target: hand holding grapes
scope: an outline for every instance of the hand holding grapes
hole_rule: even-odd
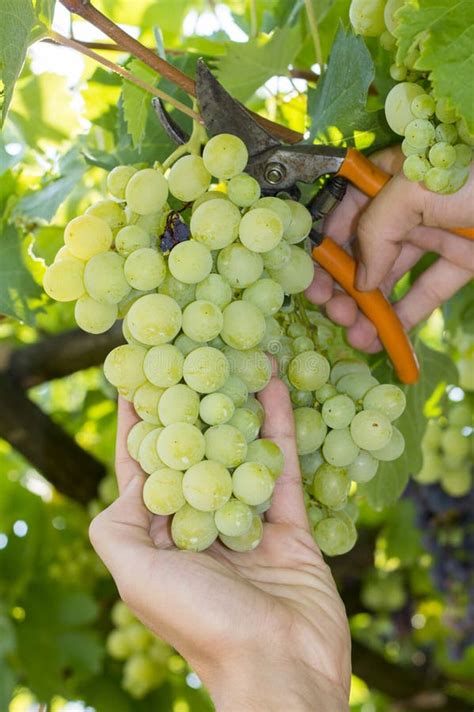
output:
[[[353,235],[358,234],[352,248],[359,260],[356,286],[363,291],[379,287],[388,295],[396,282],[428,251],[437,252],[441,257],[417,279],[409,291],[395,306],[405,328],[409,330],[455,293],[472,278],[474,267],[474,243],[450,232],[448,226],[467,227],[474,225],[474,173],[472,169],[468,182],[453,195],[442,195],[429,191],[420,184],[408,181],[400,170],[405,158],[398,148],[389,148],[370,157],[372,161],[394,176],[377,197],[371,200],[354,187],[349,185],[346,197],[326,222],[325,231],[341,244],[347,243]],[[352,298],[336,288],[331,277],[317,266],[314,279],[306,294],[313,303],[326,305],[328,316],[334,321],[348,328],[348,340],[357,348],[372,352],[381,348],[374,325],[360,312]]]
[[[337,712],[346,710],[350,678],[350,640],[344,608],[331,575],[309,531],[300,479],[291,406],[285,386],[275,378],[259,396],[267,412],[263,436],[276,440],[285,454],[285,469],[277,484],[272,505],[266,515],[263,541],[257,549],[244,553],[234,552],[217,543],[204,553],[183,552],[173,548],[167,518],[152,515],[142,503],[144,477],[127,452],[125,442],[128,431],[137,420],[132,407],[125,400],[120,401],[116,465],[121,495],[117,501],[94,520],[90,531],[93,544],[116,580],[121,596],[148,627],[176,647],[194,668],[209,689],[218,710],[285,710],[291,708],[295,712],[318,709]]]

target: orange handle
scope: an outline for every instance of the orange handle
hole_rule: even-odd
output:
[[[391,177],[388,173],[379,168],[357,150],[352,148],[348,148],[346,157],[338,174],[348,179],[370,197],[375,197]],[[452,228],[451,231],[459,236],[474,240],[474,228]]]
[[[392,362],[399,378],[403,383],[410,384],[416,383],[419,378],[419,367],[415,353],[408,337],[396,313],[387,299],[379,289],[366,292],[361,292],[355,288],[356,263],[349,255],[330,238],[326,236],[320,245],[313,249],[312,256],[345,290],[356,302],[363,313],[369,318],[376,328],[380,339]]]

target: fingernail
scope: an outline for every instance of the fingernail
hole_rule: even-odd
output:
[[[355,284],[358,290],[364,291],[366,282],[367,273],[365,265],[361,262],[360,262],[357,269]]]

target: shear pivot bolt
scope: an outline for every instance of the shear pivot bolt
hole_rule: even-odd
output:
[[[284,177],[286,172],[284,168],[281,164],[277,163],[270,163],[267,167],[265,173],[265,177],[268,182],[273,185],[278,184]]]

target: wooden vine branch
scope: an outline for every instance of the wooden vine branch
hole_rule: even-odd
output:
[[[90,0],[60,0],[61,4],[71,12],[78,15],[90,23],[131,54],[138,58],[163,77],[172,82],[194,97],[196,94],[195,81],[190,77],[169,63],[162,59],[154,52],[129,35],[91,4]],[[260,125],[282,141],[289,143],[297,143],[303,139],[303,135],[290,129],[251,112]]]

